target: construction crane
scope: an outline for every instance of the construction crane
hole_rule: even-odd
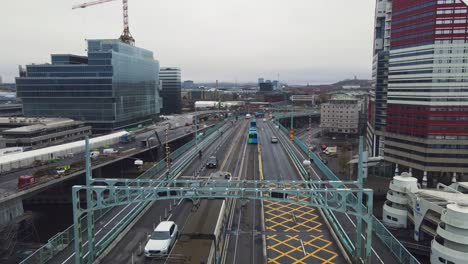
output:
[[[124,29],[122,35],[120,36],[120,40],[125,43],[132,45],[134,45],[135,41],[134,39],[130,33],[129,29],[128,16],[128,0],[122,0],[123,6],[123,19]],[[95,1],[89,2],[73,6],[72,9],[85,8],[91,6],[109,2],[116,0],[97,0]]]

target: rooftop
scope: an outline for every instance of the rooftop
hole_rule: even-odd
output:
[[[66,118],[38,118],[16,117],[0,117],[0,125],[6,125],[17,124],[18,127],[7,129],[2,132],[2,134],[8,134],[29,133],[58,128],[72,125],[76,125],[83,124],[82,122],[76,121],[72,119]]]

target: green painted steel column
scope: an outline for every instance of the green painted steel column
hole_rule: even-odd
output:
[[[356,230],[357,228],[356,237],[356,257],[360,257],[363,256],[362,245],[362,241],[361,237],[362,231],[362,192],[357,193],[357,205],[356,203],[358,216],[356,216],[357,223],[356,224]],[[358,188],[362,188],[363,183],[362,176],[363,178],[362,163],[363,141],[363,140],[362,136],[360,136],[359,139],[359,151],[358,172],[357,176]]]
[[[79,186],[73,186],[72,189],[72,197],[73,215],[73,219],[74,223],[73,227],[74,231],[74,242],[75,260],[75,264],[81,264],[82,262],[82,246],[81,227],[81,223],[80,219],[81,213],[80,205],[79,190],[82,188]]]
[[[366,237],[366,248],[365,255],[367,262],[367,263],[371,263],[371,259],[372,241],[373,217],[372,219],[373,209],[373,191],[370,191],[367,195],[367,209],[368,211],[366,215],[367,220]]]
[[[356,221],[357,219],[356,227],[357,231],[356,232],[356,258],[361,258],[363,254],[362,247],[362,219],[363,221],[362,210],[363,206],[362,203],[363,199],[363,195],[362,192],[358,192],[357,195],[357,210]]]
[[[94,204],[92,201],[92,191],[89,187],[86,191],[88,213],[87,214],[87,228],[88,250],[88,263],[94,263],[94,253],[95,255],[94,248],[94,212],[93,210]],[[91,187],[92,181],[92,176],[91,165],[90,154],[89,137],[85,137],[85,156],[86,162],[86,186]]]
[[[295,129],[294,128],[294,122],[293,118],[294,120],[293,112],[294,111],[290,112],[290,117],[291,121],[290,119],[291,126],[291,130]]]
[[[361,135],[359,138],[359,142],[358,165],[358,170],[357,179],[359,188],[363,188],[363,138]]]

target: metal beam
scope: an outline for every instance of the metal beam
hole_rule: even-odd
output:
[[[364,195],[368,205],[372,205],[373,193],[372,189],[352,188],[334,188],[333,186],[338,184],[342,186],[343,182],[333,181],[248,181],[223,180],[175,180],[171,181],[151,180],[132,180],[100,179],[96,182],[106,183],[108,186],[73,186],[72,191],[73,199],[73,207],[76,263],[83,263],[81,219],[84,214],[89,214],[95,210],[133,203],[173,199],[198,199],[211,198],[253,200],[265,200],[298,204],[337,211],[355,216],[360,227],[364,220],[367,225],[366,250],[364,254],[358,244],[356,248],[355,257],[366,262],[371,240],[372,208],[362,206]],[[82,192],[86,192],[87,206],[82,208],[79,198]],[[94,249],[94,235],[88,235],[88,246]],[[308,188],[313,184],[322,187],[318,189]],[[358,235],[362,234],[358,228]],[[90,229],[89,222],[86,223]]]

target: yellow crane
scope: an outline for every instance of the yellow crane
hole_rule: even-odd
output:
[[[130,33],[128,19],[128,0],[122,0],[123,6],[123,21],[124,29],[122,35],[120,36],[120,40],[125,43],[132,45],[134,45],[135,41],[131,34]],[[91,6],[109,2],[116,0],[97,0],[95,1],[89,2],[73,6],[72,9],[85,8]]]

